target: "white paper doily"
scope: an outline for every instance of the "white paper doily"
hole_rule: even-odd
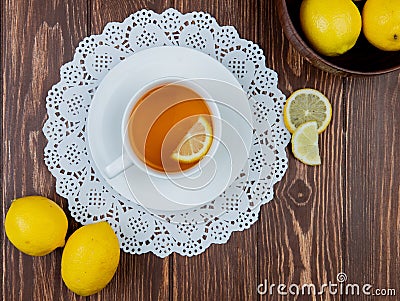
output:
[[[102,34],[90,36],[81,41],[75,52],[74,59],[60,68],[61,80],[49,91],[46,101],[48,119],[44,125],[43,131],[48,141],[45,151],[45,162],[56,181],[56,189],[58,194],[68,199],[70,212],[77,221],[84,224],[107,220],[118,235],[121,247],[126,252],[138,254],[148,252],[164,257],[173,252],[189,256],[201,253],[213,243],[225,243],[233,232],[248,228],[258,219],[259,207],[273,199],[273,185],[281,179],[287,168],[286,149],[290,136],[283,123],[282,111],[286,98],[277,87],[277,73],[265,66],[265,57],[258,45],[239,37],[233,26],[219,26],[214,18],[208,14],[201,12],[182,14],[172,8],[159,14],[146,10],[137,11],[120,23],[108,23]],[[96,89],[107,72],[123,59],[141,50],[166,45],[174,45],[193,48],[203,52],[218,60],[236,76],[249,97],[253,114],[254,140],[247,166],[231,186],[215,200],[203,206],[179,212],[151,212],[119,195],[104,181],[93,162],[88,147],[85,125],[89,107]]]

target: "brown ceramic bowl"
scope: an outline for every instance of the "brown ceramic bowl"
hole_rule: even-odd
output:
[[[276,0],[280,21],[287,38],[292,44],[309,62],[323,70],[342,75],[376,75],[385,73],[400,69],[400,51],[392,52],[381,51],[370,44],[361,33],[356,45],[346,53],[336,57],[329,57],[321,55],[314,51],[303,34],[300,23],[299,16],[301,0]],[[361,11],[365,1],[357,1],[356,4]]]

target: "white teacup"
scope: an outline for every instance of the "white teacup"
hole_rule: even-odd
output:
[[[217,104],[205,90],[197,83],[195,79],[187,79],[175,77],[165,77],[152,81],[147,84],[134,95],[129,102],[123,114],[121,126],[121,134],[123,146],[121,155],[105,167],[105,172],[108,178],[113,178],[133,165],[137,167],[147,174],[155,177],[168,179],[181,178],[187,176],[196,176],[196,174],[201,172],[201,168],[211,160],[215,154],[219,145],[221,137],[221,116]],[[206,155],[195,165],[189,169],[176,172],[163,172],[155,169],[149,166],[139,158],[133,149],[127,131],[129,120],[133,109],[140,99],[149,91],[158,86],[172,84],[184,86],[192,90],[202,97],[210,110],[213,132],[213,138],[211,146]]]

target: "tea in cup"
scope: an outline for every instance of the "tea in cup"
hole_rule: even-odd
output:
[[[156,80],[148,84],[133,96],[124,112],[121,128],[121,132],[123,143],[122,155],[106,167],[106,173],[109,178],[114,177],[132,165],[136,166],[152,176],[171,178],[193,174],[200,171],[199,162],[206,163],[216,152],[221,134],[221,122],[218,107],[205,90],[193,80],[169,77]]]

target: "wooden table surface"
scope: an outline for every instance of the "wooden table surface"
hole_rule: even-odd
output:
[[[248,230],[234,233],[226,245],[213,245],[200,255],[189,258],[174,254],[162,260],[152,254],[138,255],[122,254],[118,270],[110,284],[97,295],[85,298],[73,294],[63,284],[60,273],[61,248],[44,257],[36,258],[24,255],[13,247],[2,230],[1,239],[2,284],[1,289],[2,300],[252,300],[400,300],[400,158],[400,73],[396,72],[381,76],[358,78],[346,78],[332,75],[317,69],[304,60],[285,38],[280,26],[273,0],[205,0],[201,1],[171,0],[89,0],[85,1],[71,0],[1,0],[1,57],[2,85],[1,128],[2,222],[12,199],[26,195],[39,194],[52,198],[67,211],[67,202],[55,193],[55,180],[44,165],[43,152],[46,141],[41,129],[47,117],[45,103],[47,92],[59,79],[59,67],[72,59],[74,50],[82,39],[88,35],[100,33],[109,21],[121,21],[137,10],[146,8],[160,12],[172,6],[182,12],[203,11],[211,13],[221,25],[234,25],[241,37],[255,41],[264,50],[267,65],[279,73],[279,88],[287,95],[298,88],[309,87],[319,89],[329,97],[333,106],[333,120],[327,131],[319,138],[323,163],[320,167],[305,166],[295,159],[288,148],[289,167],[283,179],[275,188],[275,200],[262,207],[258,221]],[[349,283],[370,284],[375,288],[396,288],[397,297],[347,296],[325,294],[321,296],[301,297],[257,294],[257,285],[267,279],[269,284],[335,283],[338,272],[347,273]],[[80,226],[70,218],[70,233]]]

